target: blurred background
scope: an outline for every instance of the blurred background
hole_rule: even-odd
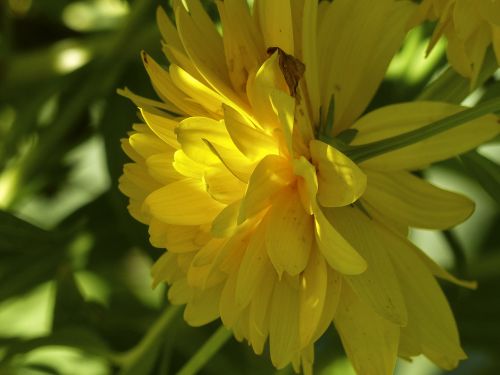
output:
[[[156,7],[160,5],[170,12],[169,1],[134,0],[0,0],[0,375],[21,374],[101,375],[114,374],[175,374],[196,353],[218,328],[219,322],[200,328],[190,328],[183,322],[181,310],[169,307],[165,297],[166,287],[151,288],[150,267],[161,251],[149,246],[147,228],[131,219],[126,209],[127,201],[117,189],[117,181],[127,160],[120,148],[120,141],[138,118],[133,104],[117,94],[117,89],[127,88],[140,95],[155,98],[139,56],[142,49],[166,65],[155,21]],[[471,219],[453,230],[444,232],[412,231],[412,238],[435,259],[461,277],[479,280],[479,290],[470,291],[442,284],[456,315],[464,347],[469,356],[452,374],[500,374],[500,362],[500,140],[496,139],[478,150],[431,167],[422,173],[437,185],[466,194],[476,202],[477,210]],[[442,100],[470,105],[500,95],[500,78],[490,55],[485,65],[480,87],[470,93],[469,84],[446,67],[443,44],[439,44],[426,60],[425,50],[433,25],[427,25],[411,32],[405,44],[392,63],[386,78],[371,107],[418,98]],[[292,374],[291,367],[276,372],[266,355],[256,357],[248,346],[231,339],[208,361],[201,374]],[[337,334],[332,328],[317,344],[316,374],[354,374],[343,354]],[[396,373],[403,375],[438,375],[442,372],[423,358],[417,358],[411,365],[401,360]],[[203,1],[211,16],[218,20],[213,2]]]

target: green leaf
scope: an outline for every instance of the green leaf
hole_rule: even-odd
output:
[[[52,252],[44,252],[33,254],[24,254],[16,256],[9,256],[5,254],[1,254],[0,259],[0,302],[17,295],[23,294],[43,283],[52,279],[56,273],[63,256],[57,248]]]
[[[354,161],[358,163],[382,154],[402,148],[426,139],[446,131],[487,114],[494,113],[500,111],[500,99],[496,98],[484,103],[434,122],[428,125],[418,129],[382,140],[358,146],[351,147],[346,150],[346,154]]]
[[[476,151],[472,151],[461,156],[460,159],[485,190],[497,203],[500,207],[500,165],[483,156]]]
[[[0,211],[0,253],[5,252],[28,253],[39,252],[55,245],[55,236],[49,232],[35,226],[7,212]]]
[[[88,329],[76,328],[70,328],[56,331],[49,335],[30,339],[17,339],[13,341],[6,351],[4,356],[0,362],[0,366],[6,364],[17,354],[24,354],[41,347],[48,346],[61,346],[78,349],[90,354],[101,356],[109,359],[115,362],[115,353],[111,351],[107,344],[96,334]]]
[[[58,268],[66,257],[66,244],[73,234],[75,229],[64,231],[47,231],[18,218],[8,212],[0,211],[0,301],[28,291],[44,282],[52,279],[56,274]]]
[[[66,327],[79,325],[83,326],[88,323],[87,312],[87,306],[74,277],[74,274],[69,266],[63,266],[58,270],[58,274],[56,278],[56,293],[52,326],[54,330]]]

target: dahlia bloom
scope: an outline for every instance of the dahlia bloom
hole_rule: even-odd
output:
[[[417,17],[418,21],[429,20],[438,20],[431,43],[431,49],[443,34],[446,38],[448,43],[447,48],[447,56],[450,63],[457,72],[464,76],[472,79],[472,84],[476,81],[484,60],[487,49],[492,46],[494,50],[498,64],[500,65],[500,0],[424,0],[420,5]]]
[[[170,64],[166,69],[144,53],[143,62],[161,101],[149,100],[124,91],[140,109],[142,121],[121,145],[133,162],[125,166],[119,189],[130,198],[130,215],[149,226],[151,244],[166,250],[153,267],[154,286],[165,281],[170,285],[168,296],[172,304],[185,304],[184,319],[196,327],[220,318],[239,341],[247,340],[257,354],[261,354],[268,340],[272,362],[278,369],[292,363],[296,371],[312,372],[314,344],[333,322],[358,374],[392,374],[397,357],[409,358],[422,353],[443,368],[452,369],[464,356],[453,315],[435,277],[472,287],[447,273],[405,238],[409,227],[444,229],[461,222],[473,212],[473,202],[462,196],[433,186],[409,172],[468,150],[500,133],[496,117],[489,115],[418,143],[356,163],[342,152],[344,146],[362,145],[413,130],[462,110],[459,106],[434,102],[397,103],[363,115],[404,37],[407,24],[416,11],[413,2],[380,0],[375,7],[370,0],[303,1],[255,0],[251,10],[245,0],[217,1],[223,32],[219,32],[197,0],[174,1],[175,24],[159,9],[158,22],[164,41],[164,52]]]

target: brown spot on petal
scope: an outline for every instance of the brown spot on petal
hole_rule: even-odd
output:
[[[286,53],[278,47],[270,47],[267,51],[268,54],[272,54],[278,50],[278,61],[281,72],[282,72],[290,92],[291,96],[296,97],[297,92],[297,88],[300,80],[304,74],[305,70],[305,65],[298,59],[293,56]]]

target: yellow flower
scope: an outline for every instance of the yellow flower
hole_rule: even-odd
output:
[[[421,21],[425,19],[438,21],[431,43],[430,48],[444,35],[447,39],[447,55],[450,63],[459,74],[472,79],[472,84],[474,84],[482,67],[487,49],[492,45],[499,65],[500,65],[500,0],[425,0],[421,3],[417,18]]]
[[[460,195],[439,189],[408,172],[471,149],[500,132],[495,116],[489,115],[419,143],[366,160],[358,165],[331,144],[352,140],[351,145],[365,144],[413,130],[461,110],[457,105],[429,102],[396,104],[362,115],[383,78],[389,62],[402,43],[408,21],[416,9],[410,1],[379,0],[375,7],[370,0],[304,1],[296,0],[255,0],[251,11],[244,0],[217,1],[222,24],[222,37],[197,0],[174,1],[176,25],[159,9],[158,20],[170,66],[165,69],[144,53],[145,66],[161,103],[124,92],[140,107],[142,118],[122,147],[134,162],[125,166],[119,188],[130,198],[129,213],[148,226],[153,246],[168,249],[153,267],[154,284],[168,282],[170,302],[185,305],[184,318],[190,325],[199,326],[220,318],[239,340],[247,340],[257,354],[261,354],[268,339],[272,363],[279,369],[292,362],[294,368],[311,374],[315,343],[333,321],[358,374],[392,374],[397,356],[405,358],[423,354],[443,368],[451,369],[464,357],[452,312],[434,276],[467,286],[446,272],[406,239],[408,227],[446,229],[466,219],[473,210],[473,203]]]

